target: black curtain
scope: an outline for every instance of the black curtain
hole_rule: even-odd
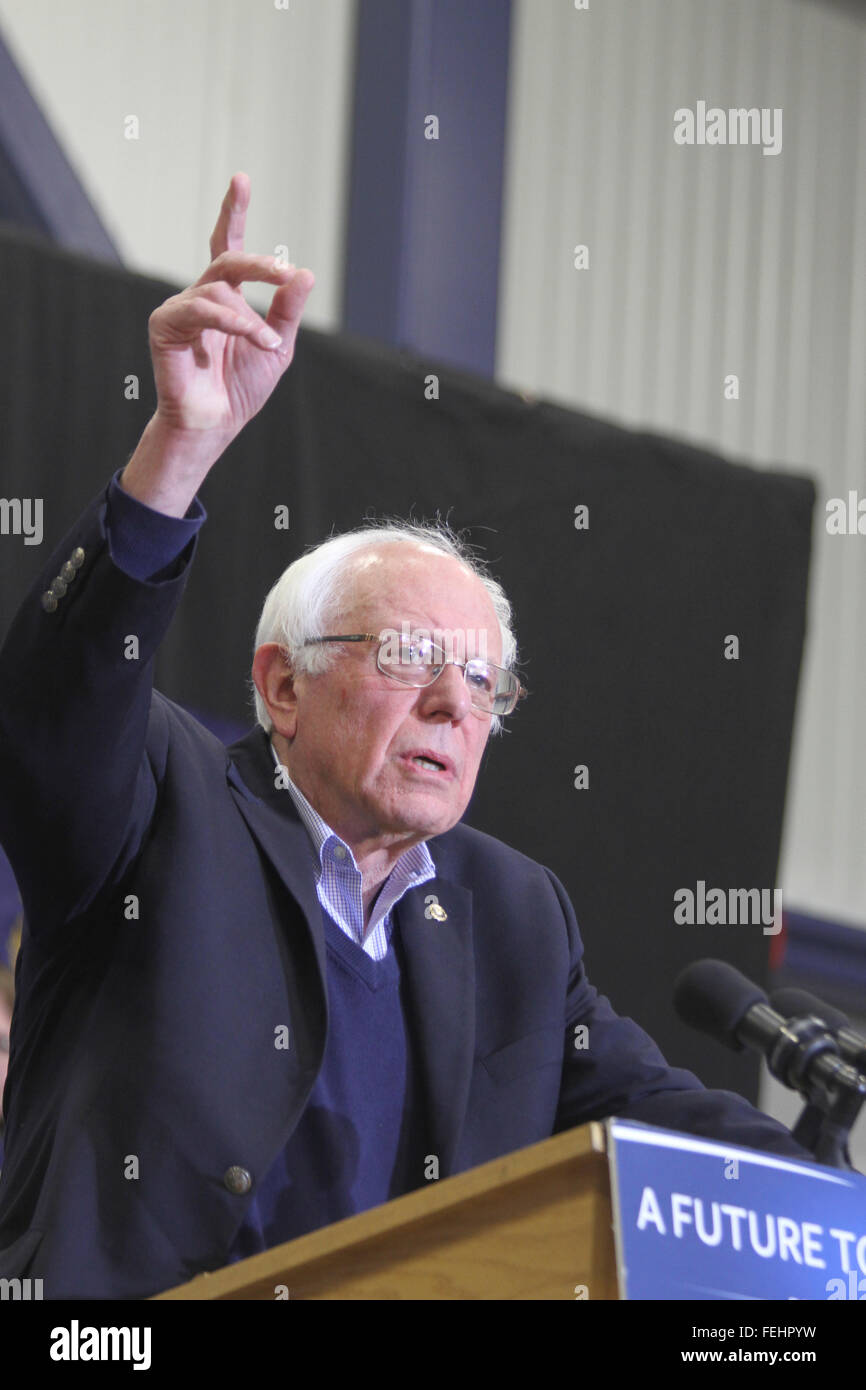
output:
[[[200,494],[209,514],[185,601],[161,653],[157,677],[162,692],[208,717],[251,724],[247,685],[255,624],[265,593],[282,569],[309,544],[375,515],[445,516],[482,548],[513,601],[525,683],[531,692],[501,739],[491,741],[467,819],[550,866],[564,880],[581,922],[591,980],[654,1035],[672,1062],[695,1068],[705,1081],[757,1097],[757,1065],[701,1039],[673,1019],[671,981],[688,960],[715,954],[762,982],[771,939],[759,926],[675,925],[674,894],[681,887],[774,887],[804,623],[814,487],[807,479],[730,464],[706,452],[502,391],[483,381],[360,340],[308,330],[301,333],[295,363],[264,410],[218,463]],[[21,537],[0,536],[0,631],[4,631],[44,556],[108,477],[126,461],[155,405],[147,341],[147,316],[175,287],[76,257],[9,230],[0,231],[3,497],[43,497],[46,535],[41,547],[26,547]],[[739,660],[723,658],[728,635],[739,638]],[[279,505],[290,508],[289,531],[274,528]],[[589,788],[574,789],[576,766],[588,766]],[[574,528],[577,506],[588,507],[588,529]],[[126,399],[130,376],[140,380],[140,399]],[[429,374],[438,376],[438,399],[427,399]]]

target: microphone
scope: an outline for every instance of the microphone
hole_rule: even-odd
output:
[[[809,1016],[819,1018],[834,1037],[842,1057],[858,1070],[866,1071],[866,1038],[852,1027],[849,1019],[845,1014],[807,991],[791,987],[775,990],[770,997],[771,1005],[787,1018]]]
[[[823,1020],[810,1012],[807,1016],[788,1019],[771,1007],[765,992],[726,962],[709,959],[685,967],[674,985],[674,1005],[682,1021],[738,1052],[749,1046],[764,1055],[770,1072],[787,1087],[800,1093],[807,1102],[803,1133],[810,1136],[809,1146],[820,1162],[848,1168],[847,1136],[866,1097],[866,1078],[840,1057],[837,1043]]]
[[[690,1026],[713,1037],[717,1041],[735,1051],[742,1051],[747,1045],[761,1051],[773,1041],[786,1020],[770,1008],[765,992],[725,961],[706,959],[691,964],[682,971],[674,985],[674,1006],[680,1018]]]
[[[736,1051],[749,1047],[764,1055],[771,1073],[785,1085],[812,1100],[815,1086],[851,1089],[866,1096],[866,1078],[842,1060],[833,1037],[818,1017],[787,1019],[771,1007],[764,991],[726,962],[708,959],[688,965],[677,979],[674,990],[674,1006],[683,1021]]]

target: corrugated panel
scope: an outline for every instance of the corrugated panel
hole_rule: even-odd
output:
[[[866,107],[866,16],[809,0],[591,0],[587,12],[563,3],[515,0],[498,364],[500,381],[621,422],[687,438],[743,461],[809,473],[819,487],[808,645],[799,708],[781,874],[786,899],[815,914],[866,926],[866,742],[861,733],[866,697],[866,536],[829,537],[824,526],[824,502],[856,488],[866,498]],[[782,150],[775,157],[754,146],[679,146],[673,139],[675,110],[707,106],[782,109]],[[722,383],[729,372],[740,377],[740,399],[726,401]],[[590,269],[574,269],[573,247],[589,246]]]
[[[339,316],[355,0],[292,0],[288,8],[229,0],[0,0],[0,25],[19,66],[130,268],[186,284],[197,278],[207,263],[209,234],[231,173],[240,168],[251,176],[253,193],[246,246],[266,252],[287,244],[293,261],[314,267],[318,281],[309,305],[308,321],[323,326],[336,326]],[[141,130],[138,140],[124,139],[124,120],[137,115]],[[249,299],[260,306],[260,292],[252,290]]]

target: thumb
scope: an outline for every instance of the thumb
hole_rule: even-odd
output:
[[[309,269],[295,270],[290,280],[275,292],[266,320],[269,326],[282,337],[284,347],[291,345],[297,332],[305,305],[315,283],[315,277]]]

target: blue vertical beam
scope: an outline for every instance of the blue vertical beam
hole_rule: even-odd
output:
[[[347,330],[390,343],[397,343],[400,317],[399,290],[403,249],[403,212],[406,183],[405,153],[409,82],[409,55],[413,16],[413,0],[359,0],[357,11],[354,96],[348,210],[345,233],[345,272],[342,319]]]
[[[490,376],[494,370],[504,167],[511,0],[359,0],[343,322],[346,329]],[[438,140],[425,138],[425,121],[432,115],[439,121]]]
[[[106,261],[120,264],[121,258],[8,50],[0,38],[0,218],[47,236],[58,245]]]

